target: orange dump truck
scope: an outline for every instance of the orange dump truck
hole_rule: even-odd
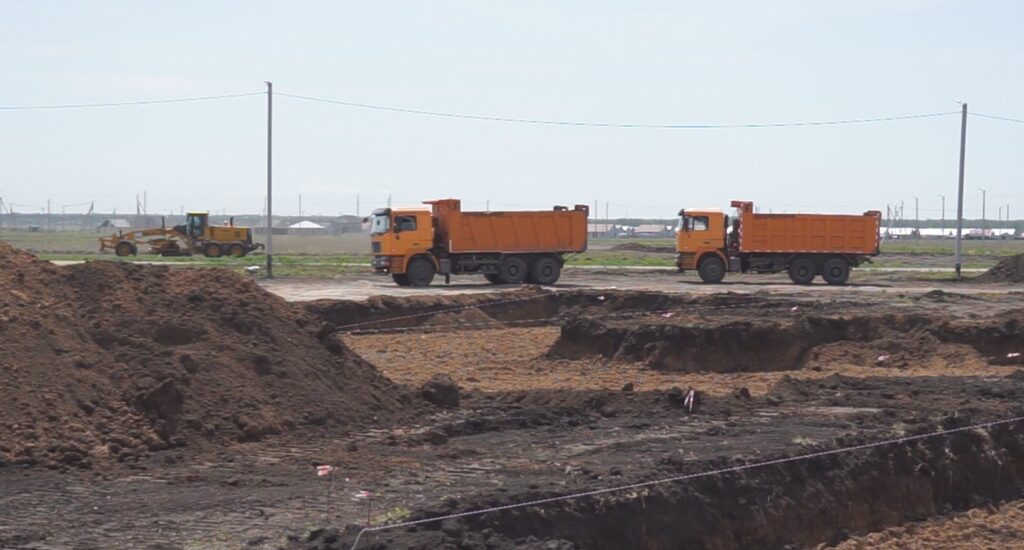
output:
[[[549,211],[462,212],[460,200],[446,199],[425,202],[431,209],[376,209],[368,220],[371,225],[372,266],[377,273],[389,273],[397,284],[404,286],[428,286],[436,274],[444,275],[447,282],[450,275],[481,273],[492,283],[517,284],[525,282],[549,285],[558,281],[567,254],[583,252],[587,247],[587,228],[588,206],[576,205],[572,210],[558,205]]]
[[[879,254],[880,211],[869,211],[860,215],[805,214],[771,214],[755,213],[752,202],[734,201],[730,204],[737,210],[731,218],[722,212],[706,210],[680,210],[677,231],[677,266],[680,271],[696,270],[705,283],[719,283],[727,272],[775,273],[787,271],[792,281],[798,284],[810,284],[818,274],[829,284],[840,285],[847,281],[851,269]]]

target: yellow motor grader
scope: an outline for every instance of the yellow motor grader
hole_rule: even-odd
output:
[[[121,231],[109,237],[100,237],[100,251],[113,250],[117,256],[133,256],[138,254],[140,246],[148,248],[150,252],[164,256],[190,256],[194,254],[201,254],[207,257],[219,257],[224,256],[243,257],[255,250],[264,248],[264,244],[252,242],[252,228],[235,226],[232,218],[229,226],[210,226],[209,221],[209,214],[205,212],[188,212],[185,224],[168,228],[163,224],[158,228],[149,228],[130,231]]]

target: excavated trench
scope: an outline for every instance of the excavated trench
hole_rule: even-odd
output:
[[[825,353],[844,347],[847,355],[860,355],[859,361],[884,362],[896,354],[902,362],[926,359],[937,354],[946,354],[953,364],[958,356],[1005,364],[1024,349],[1024,324],[1021,310],[1011,315],[992,319],[949,321],[936,315],[875,315],[835,316],[795,315],[788,319],[727,320],[718,324],[703,320],[693,323],[674,323],[648,319],[626,322],[578,316],[564,322],[559,337],[548,352],[550,358],[580,359],[597,356],[613,359],[643,362],[655,369],[685,372],[754,372],[798,369]]]
[[[720,549],[813,547],[820,544],[837,544],[851,535],[1016,498],[1024,494],[1024,431],[1018,426],[998,426],[988,431],[968,431],[905,445],[845,455],[835,455],[639,490],[630,493],[527,508],[438,524],[441,536],[461,535],[467,543],[477,537],[485,548],[484,534],[489,530],[512,540],[562,541],[562,548],[612,549],[629,548],[661,549],[666,548]]]
[[[606,482],[598,487],[710,472],[789,457],[795,460],[643,487],[486,513],[371,534],[362,539],[361,548],[452,548],[667,549],[811,548],[894,526],[1024,497],[1024,421],[1004,422],[979,429],[972,425],[1024,416],[1024,370],[1000,379],[976,378],[958,382],[942,377],[898,382],[883,378],[865,380],[837,377],[823,383],[789,379],[773,389],[771,397],[782,402],[788,413],[769,425],[746,425],[737,415],[731,432],[718,435],[738,440],[725,449],[699,444],[684,454],[676,448],[686,442],[633,449],[639,461],[657,454],[642,477]],[[569,494],[522,489],[516,494],[459,500],[457,506],[416,511],[409,519],[415,520]],[[819,410],[845,402],[861,414],[845,417],[851,422],[821,422]],[[704,417],[719,417],[729,398],[709,401]],[[807,433],[823,439],[807,448],[791,443],[793,435]],[[949,433],[852,450],[855,446],[931,434],[942,430]],[[895,389],[918,397],[887,402],[883,396]],[[342,536],[337,548],[351,548],[355,528]],[[764,405],[754,399],[750,413]],[[848,449],[831,455],[822,452]]]

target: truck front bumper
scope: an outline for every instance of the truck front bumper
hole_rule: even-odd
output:
[[[385,273],[389,272],[391,265],[391,259],[386,256],[374,256],[371,261],[371,265],[375,272],[380,273]]]

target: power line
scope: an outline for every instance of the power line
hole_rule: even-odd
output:
[[[326,103],[358,108],[439,117],[498,122],[546,125],[589,127],[656,129],[727,129],[819,126],[882,122],[936,117],[957,114],[957,111],[869,118],[817,121],[770,123],[712,124],[663,124],[617,123],[532,119],[477,115],[422,110],[352,102],[279,92],[277,95],[302,100]]]
[[[40,105],[16,106],[0,106],[0,110],[14,111],[19,110],[38,110],[61,109],[110,107],[144,105],[172,103],[207,101],[234,98],[257,95],[264,95],[264,92],[248,92],[244,93],[204,96],[130,101],[98,103],[62,104]]]
[[[979,117],[992,119],[1005,121],[1017,123],[1024,123],[1024,119],[1019,119],[1001,116],[984,114],[980,113],[976,113],[972,112],[970,115]]]

